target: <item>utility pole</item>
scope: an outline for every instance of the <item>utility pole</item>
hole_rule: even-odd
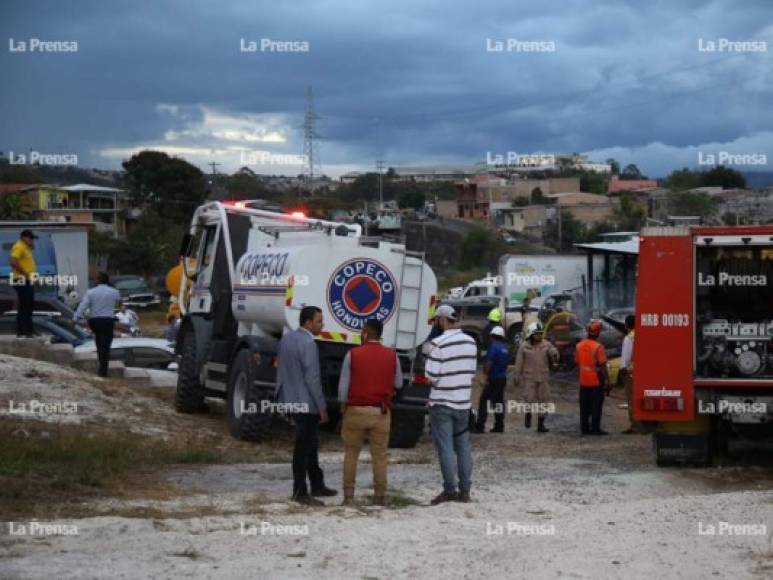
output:
[[[562,211],[560,201],[556,199],[556,208],[558,216],[557,215],[558,225],[558,253],[561,253],[562,249]]]
[[[318,148],[315,144],[315,140],[321,137],[316,131],[316,123],[319,118],[315,111],[313,101],[312,90],[309,86],[307,89],[307,100],[303,123],[304,139],[304,146],[303,153],[305,166],[304,169],[304,180],[308,186],[309,195],[313,194],[313,189],[315,173],[321,176],[321,164],[319,160]]]
[[[221,165],[220,163],[212,162],[206,164],[211,167],[211,175],[209,181],[210,188],[209,191],[209,196],[212,196],[216,187],[215,183],[217,174],[217,167]]]
[[[379,209],[383,209],[383,181],[382,176],[384,165],[384,160],[376,160],[376,166],[378,171],[379,179]]]

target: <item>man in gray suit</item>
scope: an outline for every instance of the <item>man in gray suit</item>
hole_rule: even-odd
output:
[[[318,461],[319,440],[318,425],[329,421],[321,383],[318,350],[314,337],[321,332],[323,325],[322,311],[313,305],[301,309],[299,328],[284,335],[279,343],[278,354],[279,360],[276,397],[278,402],[290,404],[299,411],[293,414],[295,425],[295,442],[293,458],[293,500],[308,505],[317,506],[325,504],[315,498],[336,495],[338,491],[325,487],[323,473]],[[307,474],[311,485],[310,494],[306,482]]]

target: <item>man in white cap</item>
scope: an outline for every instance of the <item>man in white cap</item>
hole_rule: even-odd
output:
[[[450,305],[440,305],[435,312],[436,323],[443,332],[431,341],[424,372],[432,385],[429,400],[430,427],[439,459],[443,480],[443,491],[431,501],[432,505],[450,501],[470,502],[472,456],[469,436],[472,382],[477,368],[477,346],[474,339],[453,326],[458,315]]]

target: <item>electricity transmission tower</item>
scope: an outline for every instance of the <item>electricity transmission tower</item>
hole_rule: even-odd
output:
[[[307,93],[307,102],[303,125],[304,136],[303,157],[305,165],[304,166],[303,178],[310,196],[313,194],[314,180],[322,175],[321,163],[319,159],[319,149],[315,140],[321,137],[316,131],[316,122],[319,118],[315,111],[313,102],[312,89],[308,86]]]

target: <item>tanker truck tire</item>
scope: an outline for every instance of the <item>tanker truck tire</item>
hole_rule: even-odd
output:
[[[416,411],[392,411],[389,445],[389,448],[411,448],[415,447],[423,432],[425,420],[425,411],[423,409]]]
[[[194,413],[206,410],[206,406],[204,402],[204,390],[199,381],[196,369],[196,353],[195,334],[190,331],[184,334],[175,395],[175,410],[182,413]]]
[[[257,442],[264,440],[271,430],[271,413],[260,410],[262,400],[273,401],[273,389],[256,386],[254,382],[257,373],[252,353],[246,349],[242,349],[235,357],[231,367],[228,384],[226,411],[229,430],[234,437],[238,439]]]

